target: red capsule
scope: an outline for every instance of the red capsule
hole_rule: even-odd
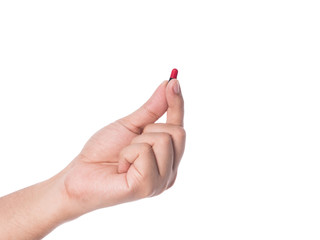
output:
[[[178,74],[178,70],[174,68],[171,73],[169,81],[172,79],[176,79]]]

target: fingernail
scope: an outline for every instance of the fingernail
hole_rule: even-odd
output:
[[[178,81],[178,79],[174,84],[173,89],[175,93],[175,94],[179,94],[181,90],[180,89],[180,85]]]

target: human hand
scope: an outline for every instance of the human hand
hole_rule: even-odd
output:
[[[162,83],[147,102],[135,112],[110,124],[100,130],[91,137],[77,157],[59,174],[63,181],[67,197],[72,203],[72,215],[76,217],[93,210],[143,198],[157,195],[172,186],[176,178],[178,167],[184,151],[185,141],[185,131],[183,127],[184,104],[178,80],[174,79]],[[167,111],[167,123],[161,123],[154,122]]]
[[[177,170],[184,151],[185,141],[185,133],[183,126],[184,105],[178,81],[174,79],[169,82],[165,81],[161,84],[147,102],[135,112],[106,126],[92,136],[77,157],[61,172],[49,179],[0,198],[0,237],[7,239],[40,239],[64,222],[96,209],[152,196],[159,194],[173,185],[177,174]],[[167,122],[163,124],[154,122],[167,111]]]

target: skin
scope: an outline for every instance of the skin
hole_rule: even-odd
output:
[[[178,80],[174,79],[169,82],[165,81],[159,86],[147,102],[135,112],[108,125],[97,132],[90,138],[81,151],[69,165],[58,174],[47,180],[0,198],[0,236],[4,239],[41,239],[59,225],[94,210],[144,198],[156,196],[172,186],[176,178],[178,167],[184,151],[186,134],[183,127],[184,105]],[[156,123],[154,122],[167,111],[167,123]]]

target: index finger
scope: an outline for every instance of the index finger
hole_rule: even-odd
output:
[[[167,123],[170,124],[181,126],[183,126],[184,110],[184,103],[179,82],[177,79],[172,79],[168,84],[166,90],[166,96],[168,105],[167,114]]]

